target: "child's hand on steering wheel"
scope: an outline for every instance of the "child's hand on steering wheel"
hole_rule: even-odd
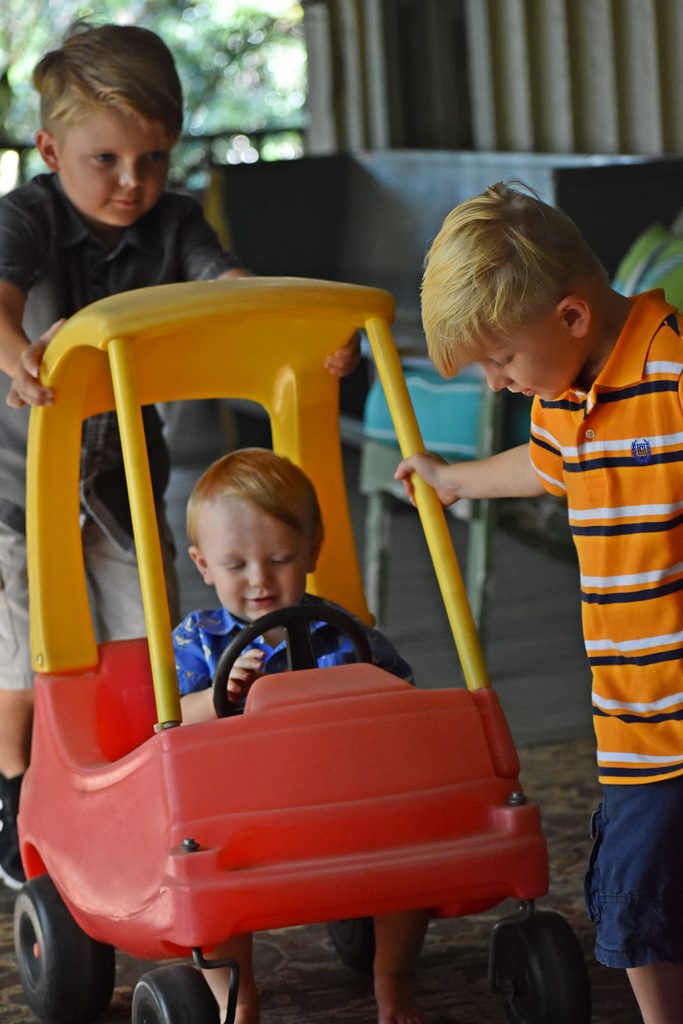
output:
[[[227,687],[228,698],[231,703],[239,703],[244,700],[253,682],[263,674],[262,670],[265,654],[262,649],[254,647],[244,653],[237,658],[230,672]]]

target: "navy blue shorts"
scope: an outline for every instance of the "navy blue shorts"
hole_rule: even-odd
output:
[[[603,787],[603,799],[592,818],[593,849],[585,879],[586,901],[589,915],[596,927],[595,959],[608,966],[623,968],[638,967],[657,962],[683,963],[683,777],[678,777],[662,782],[632,785],[608,785]]]

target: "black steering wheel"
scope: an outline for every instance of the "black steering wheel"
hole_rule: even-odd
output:
[[[228,699],[227,684],[230,673],[236,660],[246,647],[258,637],[276,627],[284,627],[288,670],[303,670],[317,667],[317,660],[313,650],[309,625],[313,622],[324,622],[333,626],[349,639],[359,662],[372,662],[372,652],[367,633],[360,623],[348,613],[337,606],[324,601],[315,601],[278,609],[263,616],[241,629],[221,654],[216,669],[213,682],[213,703],[217,717],[221,718],[240,713],[241,707]]]

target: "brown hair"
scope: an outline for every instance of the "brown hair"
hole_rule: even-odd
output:
[[[422,287],[422,315],[429,354],[437,369],[447,377],[478,358],[483,341],[517,328],[552,308],[582,282],[599,277],[607,282],[607,274],[575,225],[562,211],[546,203],[523,182],[499,182],[453,209],[446,218],[428,253]]]
[[[237,497],[249,500],[265,513],[320,542],[323,536],[322,518],[316,492],[308,476],[289,459],[262,448],[245,448],[226,454],[210,465],[197,482],[188,500],[186,525],[188,536],[192,544],[198,544],[197,527],[200,509],[203,505],[227,497]]]
[[[34,69],[33,81],[41,99],[41,124],[47,131],[56,131],[60,126],[69,127],[98,106],[107,105],[123,113],[161,122],[173,142],[179,136],[182,125],[183,111],[182,90],[171,51],[155,33],[137,26],[109,24],[94,26],[79,20],[67,31],[61,47],[46,53]]]

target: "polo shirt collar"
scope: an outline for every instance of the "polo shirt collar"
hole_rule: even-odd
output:
[[[226,608],[219,607],[215,609],[203,610],[196,613],[196,620],[198,625],[207,633],[218,636],[227,635],[238,632],[246,624],[235,618]]]
[[[208,633],[217,636],[226,635],[231,636],[250,624],[232,615],[226,608],[220,606],[214,609],[204,610],[196,613],[198,625]],[[313,633],[317,632],[328,624],[323,621],[314,621],[309,624]],[[313,600],[310,595],[305,594],[301,602],[308,604]]]
[[[155,219],[157,210],[156,205],[126,229],[123,233],[117,245],[113,251],[117,252],[125,245],[131,245],[143,253],[160,258],[161,252],[159,241],[160,231],[150,222]]]
[[[594,382],[593,389],[608,388],[612,389],[621,388],[635,384],[643,378],[650,348],[653,340],[664,320],[676,311],[675,307],[666,302],[662,288],[643,293],[634,298],[627,319],[607,362]]]

